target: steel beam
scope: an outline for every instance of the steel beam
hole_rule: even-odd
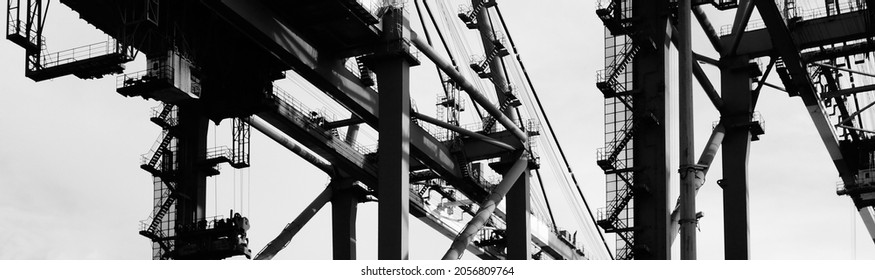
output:
[[[526,142],[528,138],[527,134],[518,127],[502,112],[482,93],[469,81],[448,62],[442,57],[424,41],[418,37],[413,37],[412,42],[422,53],[430,59],[450,78],[462,89],[469,94],[472,99],[483,108],[509,131],[513,132],[516,137],[522,142]]]
[[[451,246],[441,259],[445,260],[455,260],[460,258],[465,249],[471,242],[476,234],[488,220],[496,210],[498,205],[518,179],[526,170],[528,163],[528,155],[519,152],[517,159],[504,175],[503,179],[490,194],[488,198],[480,204],[480,207],[476,215],[467,223],[465,227],[456,237],[453,241]]]
[[[757,80],[756,83],[757,81],[760,85],[767,86],[769,87],[777,90],[786,92],[787,90],[784,88],[780,86],[767,82],[764,80]]]
[[[724,235],[724,250],[725,258],[729,260],[749,259],[750,255],[749,228],[749,217],[748,164],[751,138],[750,125],[753,111],[751,81],[747,66],[749,60],[745,57],[724,57],[727,64],[721,75],[721,83],[726,105],[720,121],[727,127],[725,136],[723,140],[723,179],[720,185],[723,189]]]
[[[804,62],[812,62],[830,59],[838,57],[849,56],[870,52],[875,50],[875,42],[864,41],[862,42],[851,44],[845,44],[837,46],[832,46],[831,48],[815,50],[801,53],[801,57]]]
[[[753,10],[755,4],[750,0],[740,0],[739,6],[737,10],[733,25],[733,30],[730,36],[731,40],[728,49],[726,49],[721,53],[721,57],[731,56],[731,55],[735,54],[742,39],[745,34],[744,32]]]
[[[281,145],[294,153],[324,172],[329,175],[333,175],[335,171],[331,163],[328,162],[319,156],[307,150],[306,150],[292,139],[285,135],[280,133],[271,127],[272,126],[257,116],[252,116],[243,120],[248,123],[253,127]]]
[[[304,112],[292,106],[285,101],[278,101],[277,106],[272,110],[261,112],[256,115],[267,124],[296,141],[320,157],[331,163],[334,170],[327,174],[356,178],[368,185],[375,185],[376,181],[366,173],[370,171],[376,172],[376,167],[369,163],[363,154],[357,150],[354,146],[347,143],[342,139],[337,139],[329,132],[314,125],[310,119],[309,112]],[[306,159],[310,162],[319,162],[314,159]],[[323,165],[320,169],[328,167]],[[282,135],[274,135],[279,137]]]
[[[290,65],[299,74],[340,103],[371,126],[378,127],[378,104],[380,95],[360,82],[359,78],[347,70],[340,59],[319,50],[307,41],[292,28],[284,24],[282,20],[278,20],[276,13],[257,1],[211,0],[204,3],[284,63]],[[470,197],[476,198],[479,191],[484,199],[487,194],[485,190],[474,188],[462,179],[461,172],[446,146],[418,126],[410,126],[410,143],[411,153],[420,161],[437,172],[451,184]],[[411,207],[412,214],[416,215],[428,225],[444,235],[450,237],[457,236],[451,226],[441,222],[435,217],[429,216],[422,206]],[[337,168],[348,171],[360,170],[366,184],[376,186],[376,174],[367,168],[353,166]],[[488,136],[498,139],[515,147],[522,145],[511,132],[503,131]],[[556,252],[574,252],[574,249],[558,241],[554,234],[550,234],[549,239],[542,242],[556,248]],[[467,249],[472,252],[485,252],[470,244]],[[574,254],[567,254],[567,258],[573,259],[581,257]],[[474,253],[485,258],[491,258],[485,253]],[[485,147],[495,147],[477,140]],[[413,206],[415,198],[409,201]],[[533,237],[534,242],[541,242]]]
[[[774,67],[778,60],[774,57],[771,57],[768,65],[763,73],[762,77],[758,77],[760,83],[758,84],[753,93],[753,107],[756,108],[762,88],[767,83],[765,82],[773,71]],[[782,89],[779,90],[786,92],[786,89]]]
[[[350,125],[347,129],[347,133],[345,141],[347,144],[354,145],[356,142],[357,136],[360,128],[358,124],[352,124],[354,125]],[[351,118],[355,118],[355,115],[352,115]]]
[[[705,13],[700,6],[693,6],[692,11],[703,30],[705,34],[708,38],[713,47],[717,53],[723,53],[723,47],[720,41],[719,36]]]
[[[356,254],[357,244],[356,233],[357,209],[358,203],[362,202],[363,194],[363,190],[354,185],[352,180],[346,179],[334,179],[332,183],[332,189],[333,193],[331,197],[332,223],[332,248],[334,260],[356,260]]]
[[[768,28],[748,31],[744,33],[735,53],[739,55],[748,56],[752,58],[772,55],[776,49],[780,49],[789,42],[794,42],[799,50],[863,39],[871,37],[871,30],[867,29],[866,24],[867,10],[839,14],[827,17],[807,20],[797,22],[791,30],[785,28],[789,34],[780,38],[771,38],[776,35],[771,33],[772,26],[766,21]],[[721,37],[721,41],[725,44],[731,44],[734,37],[730,35]],[[764,13],[760,9],[758,0],[754,0],[760,13]],[[784,25],[783,19],[778,11],[780,22]],[[793,41],[783,41],[791,38]]]
[[[180,105],[178,113],[179,124],[174,128],[174,134],[177,139],[177,148],[175,158],[178,168],[175,178],[177,193],[190,198],[177,200],[175,218],[170,218],[180,225],[189,225],[205,219],[206,193],[206,173],[202,164],[206,159],[209,120],[205,117],[202,110],[197,105]]]
[[[531,258],[531,243],[532,237],[530,219],[530,212],[531,208],[529,194],[531,189],[527,169],[516,181],[507,195],[506,207],[507,213],[505,220],[507,226],[505,236],[507,243],[507,260],[526,260]],[[506,76],[506,69],[501,55],[496,55],[489,66],[490,75],[495,91],[497,104],[503,104],[511,97],[506,94],[510,92],[510,85]],[[488,7],[484,6],[478,15],[477,24],[485,54],[495,54],[496,46],[494,42],[496,34],[493,28]],[[518,115],[514,106],[509,106],[501,113],[515,123],[521,123]],[[487,0],[472,0],[472,5],[476,6]]]
[[[679,97],[679,127],[680,175],[681,182],[680,191],[680,201],[681,205],[680,212],[681,259],[688,260],[693,260],[697,258],[696,241],[697,221],[696,216],[695,189],[694,180],[699,172],[694,166],[695,157],[694,152],[694,133],[692,84],[693,74],[692,38],[691,27],[691,0],[679,0],[678,17],[678,39]]]
[[[695,60],[699,61],[697,62],[702,62],[710,64],[713,66],[720,66],[720,64],[719,60],[712,58],[706,56],[695,52],[693,54]]]
[[[507,200],[505,206],[507,210],[505,220],[507,226],[505,235],[507,242],[507,260],[525,260],[530,259],[532,255],[531,248],[532,235],[531,220],[531,204],[530,193],[531,187],[529,179],[530,175],[527,168],[517,179],[507,194]]]
[[[692,65],[692,72],[711,102],[718,111],[722,110],[724,103],[720,95],[716,90],[707,75],[698,63],[697,55],[693,52]],[[679,48],[681,41],[678,35],[679,31],[673,27],[672,34],[672,41],[675,46]]]
[[[502,142],[498,140],[479,133],[473,132],[455,125],[444,122],[432,117],[416,112],[411,112],[411,115],[415,118],[419,119],[437,126],[442,127],[461,134],[484,142],[486,143],[505,150],[510,151],[516,150],[516,148],[506,143]]]
[[[875,211],[873,211],[873,207],[863,207],[858,209],[858,213],[859,213],[868,232],[874,243],[875,241]]]
[[[834,65],[813,62],[810,64],[834,69],[841,71],[857,74],[861,75],[875,78],[875,74],[869,73],[864,72],[851,69],[850,68],[838,67]]]
[[[403,32],[407,25],[402,9],[390,7],[385,12],[382,23],[387,52],[375,54],[373,69],[379,77],[377,81],[380,89],[379,112],[379,122],[378,161],[380,165],[378,172],[378,260],[405,260],[409,258],[408,245],[408,235],[410,143],[410,70],[411,62],[405,57],[404,50],[398,42],[405,39]]]
[[[705,177],[721,144],[725,135],[725,129],[722,124],[718,124],[713,130],[705,148],[697,161],[697,165],[701,171],[701,176],[695,177],[696,194],[697,196],[699,190],[704,184]],[[680,210],[680,197],[675,207],[671,214],[670,231],[671,244],[673,243],[679,232]]]
[[[365,122],[354,115],[352,117],[348,119],[331,122],[325,123],[322,127],[326,129],[331,129],[345,127],[360,124]]]
[[[287,246],[295,235],[308,223],[323,206],[331,200],[333,191],[333,187],[329,185],[290,223],[284,228],[278,236],[271,241],[255,256],[254,260],[269,260],[276,256],[276,254]]]
[[[280,20],[275,12],[256,1],[213,0],[205,2],[211,8],[266,49],[278,59],[292,68],[315,86],[329,95],[372,127],[378,128],[378,110],[379,94],[361,82],[356,76],[344,67],[342,59],[320,51],[290,27]],[[410,126],[411,153],[419,160],[437,172],[455,186],[473,198],[486,196],[485,190],[466,183],[461,174],[461,170],[454,160],[448,148],[418,126]]]
[[[758,11],[766,24],[772,43],[777,51],[782,57],[796,87],[832,160],[845,184],[850,185],[854,184],[854,173],[848,167],[841,153],[837,137],[833,128],[815,91],[814,86],[809,78],[808,73],[800,57],[799,47],[806,47],[795,40],[785,24],[779,10],[773,1],[765,0],[754,0]],[[822,23],[826,25],[830,23]]]
[[[640,20],[638,24],[642,29],[642,35],[649,36],[655,43],[657,50],[637,53],[633,66],[634,88],[641,93],[633,95],[634,116],[652,116],[657,122],[641,122],[634,131],[633,160],[634,197],[632,203],[634,203],[634,246],[633,250],[635,259],[657,259],[666,260],[671,259],[670,239],[668,234],[670,206],[669,181],[672,173],[669,169],[670,153],[668,112],[672,106],[669,96],[672,78],[669,62],[671,58],[670,49],[672,28],[670,20],[669,1],[640,0],[633,3],[633,15]]]

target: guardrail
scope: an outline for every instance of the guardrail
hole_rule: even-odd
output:
[[[79,47],[48,54],[40,54],[41,59],[39,65],[34,65],[34,67],[41,68],[48,68],[84,60],[110,54],[120,53],[121,48],[115,39],[108,37],[110,38],[106,41],[87,45]]]
[[[163,66],[155,67],[145,70],[120,75],[116,77],[116,88],[122,88],[136,85],[138,84],[161,80],[165,81],[171,84],[174,82],[174,68],[168,64]]]

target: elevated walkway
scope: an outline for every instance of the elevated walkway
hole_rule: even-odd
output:
[[[106,75],[123,73],[124,64],[133,60],[132,55],[125,50],[129,49],[122,46],[113,39],[107,41],[83,46],[54,53],[29,55],[26,68],[25,76],[35,81],[42,81],[72,74],[79,78],[86,79],[100,78]]]
[[[792,38],[800,50],[815,48],[827,45],[869,38],[873,38],[873,30],[867,24],[872,16],[867,9],[849,9],[840,14],[828,15],[824,9],[816,9],[799,15],[787,24]],[[737,50],[737,54],[750,56],[751,58],[769,56],[775,51],[769,32],[761,22],[751,22],[747,27],[753,30],[745,31]],[[722,27],[720,33],[722,42],[727,46],[731,41],[729,27]]]

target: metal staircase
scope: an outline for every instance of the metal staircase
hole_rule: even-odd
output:
[[[497,120],[493,116],[489,115],[485,117],[483,127],[483,131],[487,133],[495,132],[494,131]],[[500,105],[499,110],[501,112],[505,112],[509,108],[515,104],[519,104],[519,100],[515,98],[509,97]]]
[[[614,200],[610,202],[606,208],[605,217],[599,217],[601,218],[597,223],[604,229],[609,232],[616,228],[618,221],[619,223],[618,217],[622,211],[626,208],[633,197],[633,191],[631,187],[631,182],[622,174],[618,176],[625,185],[626,187],[618,189]]]
[[[631,0],[609,0],[609,3],[605,6],[600,4],[600,8],[596,10],[596,13],[603,22],[605,27],[609,30],[612,35],[617,36],[627,34],[629,33],[629,27],[631,27]]]
[[[174,137],[169,131],[166,131],[162,134],[164,135],[157,147],[152,154],[148,162],[144,163],[140,167],[155,176],[160,176],[160,171],[156,166],[161,158],[165,153],[167,148]]]
[[[360,75],[360,79],[362,83],[366,86],[370,87],[375,85],[375,81],[373,76],[373,72],[365,65],[363,55],[355,58],[356,62]]]
[[[145,235],[150,234],[155,235],[156,231],[158,231],[158,228],[165,215],[169,212],[170,209],[174,204],[176,200],[176,196],[171,193],[170,189],[168,189],[168,192],[161,196],[165,196],[167,197],[162,204],[158,210],[153,216],[150,224],[145,233],[141,232],[141,234]]]
[[[626,122],[622,129],[618,131],[616,136],[612,142],[605,148],[599,150],[597,164],[605,171],[609,171],[618,169],[615,165],[619,155],[626,147],[633,137],[635,129],[634,120],[630,118]]]
[[[496,38],[492,40],[493,48],[491,52],[486,56],[486,58],[479,62],[475,61],[469,64],[469,67],[477,73],[480,78],[491,78],[490,72],[487,71],[491,63],[497,58],[504,57],[510,54],[507,49],[504,45],[501,39]]]
[[[605,97],[618,97],[631,111],[631,101],[627,94],[631,91],[630,79],[624,76],[629,72],[627,69],[629,65],[640,50],[639,44],[635,44],[631,38],[627,38],[622,51],[623,55],[619,60],[615,60],[608,66],[604,69],[597,72],[597,80],[596,87],[603,93]]]
[[[634,237],[634,198],[636,194],[633,187],[634,170],[632,152],[636,127],[641,124],[633,120],[633,94],[634,90],[632,65],[640,51],[652,49],[653,43],[646,35],[634,29],[632,19],[632,0],[611,0],[596,11],[605,26],[605,68],[597,72],[596,86],[605,98],[605,147],[597,150],[597,165],[606,173],[606,208],[599,211],[597,224],[607,232],[616,234],[615,244],[616,252],[616,259],[633,259],[635,246]]]
[[[178,196],[173,178],[173,174],[176,168],[176,162],[173,131],[177,123],[176,116],[176,107],[171,104],[162,104],[160,111],[153,107],[153,115],[150,120],[162,128],[162,133],[151,150],[144,156],[141,168],[153,175],[154,199],[154,208],[150,216],[142,222],[145,227],[140,230],[139,234],[153,241],[153,259],[167,259],[174,248],[172,238],[174,234],[175,219],[166,219],[169,213],[175,212],[175,207]]]
[[[495,6],[496,4],[495,0],[481,0],[478,4],[467,11],[463,9],[458,15],[458,16],[466,26],[470,29],[477,29],[477,19],[480,13],[484,11],[486,7],[487,8]]]
[[[174,104],[165,103],[165,104],[160,111],[156,111],[154,116],[150,118],[150,121],[161,127],[165,129],[176,125],[175,118],[169,118],[176,108]],[[168,122],[173,120],[173,123]]]

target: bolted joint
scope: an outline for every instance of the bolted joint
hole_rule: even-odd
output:
[[[708,166],[704,165],[695,164],[692,164],[688,165],[684,165],[679,167],[678,172],[683,180],[687,175],[691,173],[695,174],[695,176],[699,177],[699,174],[704,174],[704,173],[708,168]]]
[[[687,224],[698,224],[698,218],[693,218],[695,219],[680,219],[678,223],[682,225]]]

